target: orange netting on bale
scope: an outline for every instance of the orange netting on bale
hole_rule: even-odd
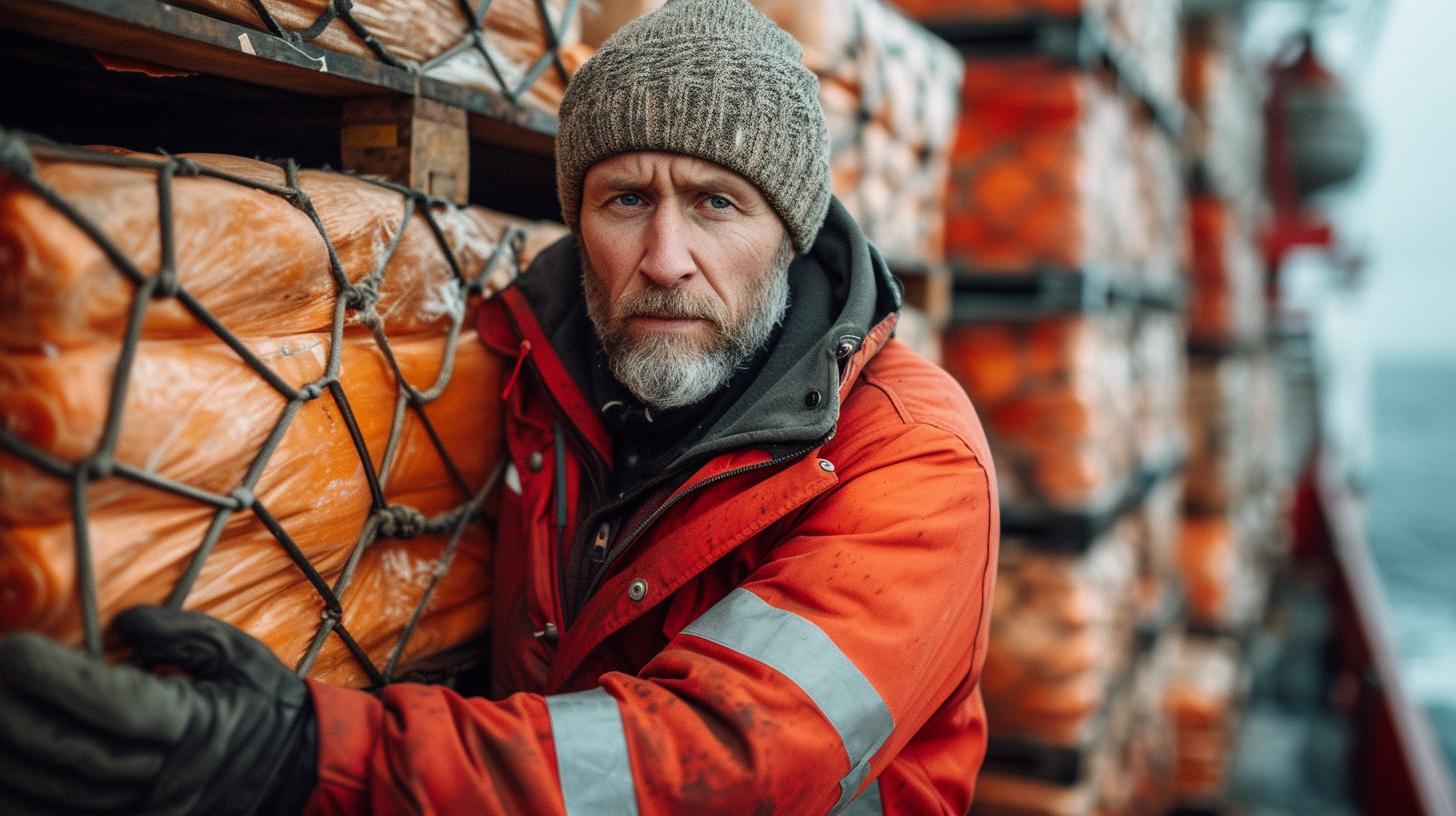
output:
[[[461,208],[388,183],[228,156],[155,156],[112,149],[67,148],[0,131],[0,632],[29,627],[100,652],[102,626],[116,611],[138,602],[183,605],[220,616],[259,637],[302,673],[344,685],[379,684],[427,666],[482,635],[488,600],[488,531],[479,510],[502,461],[497,402],[501,366],[469,329],[476,305],[510,283],[529,257],[561,232],[477,208]]]

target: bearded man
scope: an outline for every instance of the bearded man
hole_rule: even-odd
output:
[[[1,741],[0,808],[3,812],[584,814],[965,813],[986,743],[979,689],[998,532],[996,493],[985,439],[966,397],[949,377],[892,338],[900,291],[880,257],[829,191],[826,123],[796,42],[741,0],[678,0],[620,30],[572,80],[562,107],[557,152],[561,213],[574,234],[543,253],[516,285],[482,309],[480,336],[515,367],[504,393],[509,466],[497,506],[489,689],[475,698],[441,687],[398,683],[373,694],[298,680],[258,643],[220,622],[191,613],[138,608],[113,624],[144,665],[182,665],[190,679],[99,663],[37,637],[17,636],[0,647]]]

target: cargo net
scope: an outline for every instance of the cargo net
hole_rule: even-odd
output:
[[[194,606],[227,617],[228,594],[223,590],[214,605],[188,602],[211,556],[226,549],[239,526],[237,517],[252,513],[296,570],[291,574],[286,562],[275,562],[292,600],[288,609],[269,608],[282,594],[267,595],[262,584],[247,590],[259,595],[248,609],[233,612],[231,618],[265,640],[303,676],[309,675],[331,635],[341,642],[348,655],[332,646],[335,656],[345,663],[324,674],[341,682],[378,687],[398,678],[401,662],[451,568],[463,543],[481,549],[481,506],[502,472],[501,457],[490,455],[482,462],[452,459],[451,445],[425,410],[444,395],[468,389],[485,397],[493,381],[466,381],[462,388],[447,392],[453,376],[482,378],[495,369],[482,372],[493,358],[468,334],[462,342],[462,329],[472,306],[508,283],[520,269],[523,245],[530,226],[475,208],[460,208],[410,189],[382,181],[307,170],[316,193],[328,183],[345,189],[330,195],[330,203],[393,195],[400,210],[398,225],[383,247],[374,247],[377,257],[368,272],[351,280],[325,228],[325,221],[300,183],[301,172],[293,162],[266,163],[232,157],[209,157],[206,164],[190,158],[64,147],[32,136],[0,130],[0,201],[4,205],[2,246],[24,246],[15,237],[16,224],[37,213],[52,218],[49,229],[57,235],[72,226],[85,237],[72,237],[68,249],[91,241],[111,267],[131,288],[130,304],[125,303],[126,284],[118,284],[117,324],[119,335],[97,341],[118,344],[97,444],[84,456],[68,458],[24,435],[26,421],[17,418],[14,399],[18,393],[22,402],[47,388],[66,389],[67,366],[58,364],[83,353],[74,346],[39,344],[42,353],[17,352],[13,333],[25,318],[24,271],[16,272],[15,253],[1,253],[0,263],[0,291],[6,292],[6,333],[0,377],[11,381],[0,385],[0,419],[0,450],[34,469],[0,455],[0,466],[11,472],[0,485],[0,510],[13,518],[0,517],[0,537],[8,539],[0,549],[0,616],[0,632],[15,625],[15,608],[29,598],[66,597],[70,587],[37,588],[21,577],[49,567],[44,546],[27,544],[26,529],[58,530],[73,533],[74,597],[63,603],[67,610],[34,616],[24,625],[80,641],[91,654],[102,654],[103,612],[110,613],[98,599],[98,546],[110,573],[123,572],[150,557],[146,548],[110,553],[102,532],[92,532],[88,510],[88,494],[109,483],[114,492],[120,479],[127,496],[165,494],[167,503],[206,508],[197,518],[211,517],[200,540],[187,556],[185,548],[168,578],[180,571],[163,602],[170,607]],[[322,241],[333,286],[331,315],[317,337],[328,336],[327,356],[321,356],[322,375],[296,385],[274,367],[290,359],[287,343],[272,365],[255,349],[257,337],[239,337],[215,313],[219,301],[226,309],[238,307],[209,293],[215,308],[209,308],[179,278],[176,251],[178,233],[173,205],[181,178],[214,179],[237,187],[224,187],[258,206],[278,206],[278,199],[305,215]],[[207,344],[221,355],[236,355],[226,362],[246,377],[238,361],[270,389],[281,397],[282,410],[257,449],[237,455],[236,468],[250,455],[243,477],[231,490],[219,490],[162,475],[141,463],[118,458],[118,443],[130,426],[184,421],[159,411],[142,411],[140,416],[124,417],[129,389],[168,390],[168,383],[140,379],[135,370],[142,353],[144,324],[153,332],[157,316],[149,324],[148,313],[175,309],[178,304],[184,312],[166,312],[196,322],[188,342]],[[281,443],[298,444],[287,435],[299,415],[327,414],[335,432],[332,444],[343,447],[341,459],[348,459],[351,444],[367,484],[368,507],[351,549],[346,538],[302,547],[260,494],[259,485]],[[434,344],[444,335],[443,348],[431,362],[437,373],[429,387],[416,387],[402,368],[405,362],[386,333],[387,324],[400,318],[393,312],[380,314],[381,292],[391,285],[386,273],[404,241],[413,252],[431,240],[448,269],[432,270],[437,264],[414,264],[431,269],[431,288],[459,308],[449,309],[424,334]],[[374,548],[388,548],[388,541],[433,536],[442,546],[434,558],[418,558],[408,563],[406,586],[419,592],[413,607],[391,619],[403,622],[387,634],[371,633],[375,658],[350,629],[355,612],[345,615],[347,596],[360,565]],[[111,168],[125,169],[135,183],[138,170],[154,174],[156,211],[153,217],[159,243],[155,271],[144,270],[96,220],[112,217],[118,197],[93,196],[82,206],[72,202],[42,175],[42,166],[59,167],[62,162],[71,176],[56,176],[74,188],[79,178],[92,185]],[[447,476],[438,477],[455,496],[454,504],[441,512],[426,513],[414,506],[389,501],[390,492],[409,492],[410,485],[387,484],[380,474],[399,470],[401,449],[406,427],[423,430],[428,442],[411,435],[416,449],[433,448],[436,471],[442,466]],[[485,621],[481,605],[486,594],[483,558],[472,556],[470,585],[451,590],[459,597],[449,601],[457,637],[430,644],[429,649],[442,651],[460,647],[476,636]],[[386,423],[387,407],[375,411],[373,438],[385,438],[380,459],[371,454],[345,385],[345,348],[368,374],[372,360],[379,378],[358,380],[375,388],[353,393],[355,399],[372,396],[375,404],[387,406],[393,396],[394,414]],[[48,528],[14,521],[13,517],[30,511],[22,506],[31,493],[55,487],[51,508],[62,520]],[[479,405],[478,426],[464,430],[451,426],[448,435],[459,448],[461,438],[499,439],[494,426],[494,409],[478,396],[466,396],[464,405]],[[385,579],[358,590],[372,596],[356,599],[354,608],[370,615],[402,587]],[[189,211],[192,225],[230,217],[222,208],[230,206],[211,189],[203,207]],[[298,502],[300,492],[317,493],[325,509],[334,485],[316,484],[307,489],[272,490],[278,501]],[[37,384],[37,377],[13,374],[24,367],[20,362],[46,370],[50,365],[59,384]],[[329,454],[331,440],[323,436],[304,439],[307,456]],[[304,550],[334,553],[331,581]],[[320,600],[323,608],[315,630],[309,635],[311,617],[297,615],[300,610],[317,609]],[[61,288],[72,285],[71,277],[42,267],[39,277],[61,279]],[[282,623],[302,632],[290,647],[288,638],[274,630]],[[241,175],[210,165],[226,164],[225,159],[252,169]],[[260,323],[271,326],[275,318],[287,318],[287,302],[281,311],[273,310]],[[478,240],[461,251],[462,235],[473,229]],[[165,337],[158,345],[164,352],[185,347]],[[230,571],[214,579],[226,589],[237,573]],[[299,577],[317,597],[300,604],[297,594],[306,592]],[[281,184],[269,183],[258,178],[263,169],[279,177]],[[265,224],[259,220],[257,230],[275,229],[278,219],[274,216]],[[273,240],[267,236],[244,236],[243,244]],[[244,285],[245,274],[226,279],[227,286]],[[502,231],[483,239],[483,222]],[[198,202],[196,188],[185,190],[189,206]],[[176,536],[175,531],[156,530],[156,541]],[[67,562],[66,553],[51,549],[51,560]],[[37,469],[62,484],[42,484]],[[29,211],[21,209],[20,198],[34,204]],[[302,527],[310,514],[294,514]],[[63,516],[68,487],[69,519]],[[420,357],[416,332],[412,354]],[[71,632],[57,619],[70,618]],[[266,429],[270,412],[258,426]],[[152,533],[144,530],[142,537],[150,542]],[[461,614],[471,620],[461,628]],[[250,522],[244,526],[262,536]],[[159,597],[139,599],[154,604]],[[213,444],[210,436],[197,442]],[[363,490],[355,489],[362,505]],[[276,551],[261,554],[276,559]],[[274,406],[281,402],[267,394]],[[122,236],[135,244],[135,236]]]
[[[384,64],[429,75],[465,57],[481,66],[501,94],[514,103],[520,102],[546,70],[554,69],[563,87],[572,71],[561,57],[562,47],[573,43],[574,25],[580,0],[465,0],[405,5],[394,0],[183,0],[184,4],[201,7],[237,19],[246,19],[249,6],[267,30],[295,48],[308,43],[325,50],[368,53]],[[457,82],[464,77],[451,67],[440,77]],[[337,20],[357,39],[352,40],[333,25]],[[553,18],[553,4],[559,12]]]

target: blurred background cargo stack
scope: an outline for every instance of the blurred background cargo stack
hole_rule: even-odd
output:
[[[1185,147],[1191,119],[1180,97],[1181,10],[1179,2],[972,2],[905,2],[901,4],[963,53],[966,77],[949,187],[946,251],[954,282],[953,318],[944,347],[944,364],[967,389],[990,435],[1003,502],[1003,545],[988,661],[982,681],[992,736],[973,811],[979,813],[1163,813],[1190,799],[1183,765],[1198,739],[1184,705],[1187,675],[1207,682],[1188,639],[1182,575],[1183,476],[1191,435],[1185,419],[1192,267]],[[1222,785],[1200,789],[1199,804],[1216,800]],[[1229,712],[1207,711],[1214,727],[1224,727]]]

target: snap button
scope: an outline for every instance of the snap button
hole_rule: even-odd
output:
[[[820,403],[822,399],[821,393],[817,390],[811,390],[806,395],[804,401],[806,407],[811,409],[817,407]]]
[[[640,578],[632,581],[629,586],[627,593],[630,600],[635,601],[640,601],[646,596],[648,589],[648,582]]]
[[[828,460],[824,459],[820,459],[818,463],[820,468],[826,472],[834,472],[835,468],[834,464]]]
[[[532,453],[528,456],[527,465],[528,469],[533,472],[539,472],[542,468],[544,464],[544,458],[541,452],[537,451]]]
[[[533,638],[544,641],[549,644],[555,644],[559,638],[559,631],[557,626],[551,622],[547,622],[542,630],[533,632],[532,634]]]

